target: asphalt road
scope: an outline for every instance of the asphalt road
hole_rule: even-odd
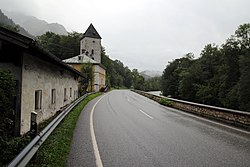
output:
[[[96,160],[95,156],[97,151],[93,149],[93,137],[97,142],[97,147],[100,156],[101,164],[106,167],[126,167],[139,166],[146,167],[150,166],[169,167],[224,167],[250,167],[250,134],[235,130],[200,118],[180,111],[164,107],[149,99],[128,90],[114,90],[90,102],[85,108],[80,116],[75,130],[70,153],[68,157],[68,166],[96,166]],[[91,136],[91,127],[90,123],[91,111],[93,112],[93,122],[94,136]]]

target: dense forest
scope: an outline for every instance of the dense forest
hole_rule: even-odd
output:
[[[239,26],[234,35],[227,39],[225,43],[220,46],[213,44],[209,44],[204,47],[199,58],[194,60],[194,55],[191,53],[186,54],[184,57],[177,59],[169,63],[164,71],[162,78],[162,85],[163,95],[185,100],[201,103],[235,109],[250,111],[250,24],[245,24]]]

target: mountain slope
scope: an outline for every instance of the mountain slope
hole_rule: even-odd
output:
[[[162,72],[158,71],[152,71],[147,70],[140,72],[140,76],[141,74],[146,80],[150,78],[157,77],[161,76],[162,74]]]
[[[0,26],[2,23],[2,26],[6,25],[17,28],[19,31],[19,33],[25,36],[32,38],[34,38],[33,36],[28,33],[25,29],[14,23],[12,19],[8,18],[1,10],[0,8]]]
[[[4,12],[9,18],[13,19],[14,22],[18,24],[24,28],[31,34],[35,36],[39,36],[49,31],[61,35],[67,35],[67,32],[64,26],[60,24],[56,23],[48,23],[45,21],[32,16],[28,16],[20,13],[4,11]]]

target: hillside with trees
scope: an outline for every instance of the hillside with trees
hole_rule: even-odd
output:
[[[225,43],[220,46],[213,44],[209,44],[205,46],[201,53],[201,55],[198,59],[194,59],[194,55],[190,52],[183,57],[175,60],[169,63],[164,71],[162,78],[162,83],[163,95],[185,100],[217,106],[248,111],[250,111],[250,23],[239,26],[234,35],[227,39]]]
[[[106,84],[111,87],[119,87],[132,88],[140,90],[147,91],[160,90],[161,82],[161,77],[153,77],[149,79],[145,80],[145,78],[141,75],[137,69],[130,70],[127,66],[124,66],[122,62],[118,60],[114,60],[110,59],[108,55],[105,52],[104,47],[102,50],[102,64],[107,67],[106,71],[107,75],[106,77],[107,81]]]
[[[43,48],[49,51],[56,56],[61,59],[66,59],[80,54],[80,38],[81,38],[83,34],[82,33],[74,32],[69,33],[66,35],[59,35],[52,32],[46,32],[46,33],[40,36],[37,36],[37,40],[41,45]]]

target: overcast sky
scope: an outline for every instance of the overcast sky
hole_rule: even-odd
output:
[[[92,22],[102,38],[102,44],[106,49],[107,54],[113,59],[118,59],[131,69],[136,68],[140,70],[154,70],[163,71],[169,61],[183,56],[189,52],[193,52],[195,57],[199,57],[201,51],[206,44],[213,43],[220,45],[233,34],[237,27],[241,24],[250,22],[250,0],[0,0],[0,8],[6,10],[20,12],[37,17],[50,23],[55,22],[62,24],[69,32],[73,31],[84,32]]]

